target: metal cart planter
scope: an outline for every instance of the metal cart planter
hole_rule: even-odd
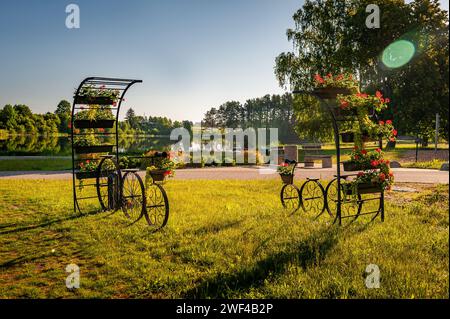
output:
[[[122,101],[130,86],[143,81],[126,79],[91,77],[82,81],[75,94],[72,110],[71,123],[73,188],[74,210],[82,213],[95,207],[102,210],[123,211],[126,216],[135,222],[144,217],[150,226],[159,229],[166,225],[169,214],[169,205],[167,195],[160,182],[154,181],[146,186],[138,173],[139,169],[121,169],[119,165],[118,130],[118,118]],[[85,161],[94,161],[98,164],[95,171],[81,171],[77,168]],[[78,112],[84,116],[88,112],[95,114],[99,111],[102,116],[103,114],[114,118],[97,118],[93,119],[77,118]],[[97,91],[99,95],[110,92],[115,92],[114,96],[96,96]],[[86,143],[87,137],[94,138],[95,144]],[[82,207],[82,203],[89,200],[89,205]],[[94,96],[81,95],[88,91]],[[76,144],[77,139],[84,141],[80,145]],[[107,139],[107,143],[101,143],[102,139]]]
[[[344,113],[337,105],[336,100],[337,94],[351,94],[347,89],[337,88],[321,88],[311,92],[301,91],[294,91],[293,94],[306,94],[314,96],[318,98],[322,107],[331,115],[335,142],[337,161],[337,171],[334,179],[330,181],[325,190],[325,205],[326,209],[330,215],[335,217],[334,221],[341,225],[345,222],[352,222],[362,215],[374,215],[372,221],[378,216],[384,221],[384,190],[378,185],[372,184],[368,185],[360,184],[355,186],[349,179],[358,174],[341,174],[341,169],[340,164],[344,163],[344,170],[351,171],[362,167],[357,167],[341,162],[341,156],[340,137],[343,133],[340,129],[343,123],[355,121],[355,116],[350,113]],[[363,211],[363,207],[370,202],[374,202],[377,209],[370,211]],[[373,112],[369,110],[369,114],[373,116]],[[345,143],[351,139],[344,139]]]

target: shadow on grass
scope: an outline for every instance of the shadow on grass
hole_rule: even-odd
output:
[[[38,224],[26,226],[18,227],[13,229],[5,230],[0,232],[0,235],[4,235],[9,234],[22,232],[46,227],[55,224],[62,223],[62,222],[76,219],[89,216],[96,215],[104,212],[102,211],[93,211],[88,213],[73,215],[64,218],[54,219]],[[15,224],[10,224],[10,226],[9,227],[17,225]],[[4,226],[7,227],[9,226]]]
[[[184,298],[228,298],[234,292],[243,291],[263,285],[266,278],[282,275],[290,264],[295,264],[305,269],[313,265],[317,265],[325,258],[328,253],[337,243],[337,233],[340,231],[335,227],[328,227],[317,233],[316,233],[294,245],[290,249],[272,254],[258,261],[252,266],[232,273],[224,274],[218,274],[201,282],[195,287],[189,290],[184,294]]]

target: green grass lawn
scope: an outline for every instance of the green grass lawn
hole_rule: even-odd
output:
[[[72,166],[72,162],[71,159],[54,157],[47,159],[0,159],[0,171],[48,171],[71,170]]]
[[[171,211],[168,227],[154,234],[143,220],[133,225],[119,212],[108,212],[77,215],[72,212],[71,182],[62,180],[0,180],[0,298],[113,298],[176,298],[181,297],[274,298],[449,298],[449,237],[448,186],[413,186],[421,189],[420,193],[387,193],[386,221],[368,222],[370,217],[362,218],[348,227],[333,226],[331,217],[323,215],[315,221],[313,214],[300,212],[292,215],[282,209],[279,199],[280,182],[274,181],[171,181],[165,185],[170,199]],[[65,266],[74,262],[80,267],[81,289],[69,290],[65,287]],[[369,289],[365,287],[366,266],[370,264],[376,264],[380,267],[381,285],[379,289]]]

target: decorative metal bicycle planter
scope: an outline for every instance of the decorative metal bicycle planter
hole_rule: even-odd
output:
[[[325,191],[318,179],[306,178],[306,182],[299,188],[294,184],[295,168],[296,170],[298,162],[292,161],[285,161],[291,171],[288,175],[281,175],[283,183],[280,194],[281,202],[284,208],[289,210],[293,213],[301,209],[306,212],[313,212],[318,214],[317,217],[323,214],[326,210]]]
[[[139,169],[120,169],[119,164],[118,129],[118,119],[120,108],[126,93],[131,86],[142,81],[138,80],[95,77],[89,77],[82,81],[75,94],[72,110],[71,123],[72,161],[74,211],[80,212],[97,207],[103,210],[110,210],[115,211],[120,209],[131,219],[135,222],[144,217],[151,226],[157,229],[164,227],[167,222],[169,211],[168,199],[163,187],[152,182],[147,189],[138,173]]]
[[[325,189],[324,196],[325,208],[330,216],[334,216],[334,223],[341,225],[345,222],[352,222],[362,215],[374,214],[373,220],[379,215],[384,222],[384,189],[375,184],[363,184],[353,185],[349,178],[358,175],[353,173],[346,174],[342,174],[340,165],[345,162],[341,162],[340,127],[344,122],[355,121],[354,114],[343,112],[337,105],[336,100],[337,94],[349,94],[348,90],[344,88],[320,88],[311,92],[303,91],[294,91],[293,94],[305,94],[314,96],[318,98],[322,107],[330,114],[332,121],[336,151],[337,163],[338,163],[335,178],[329,182]],[[363,211],[364,205],[370,202],[375,202],[376,210]],[[344,169],[348,171],[364,171],[366,167],[349,167],[346,162]],[[375,116],[372,112],[371,116]]]

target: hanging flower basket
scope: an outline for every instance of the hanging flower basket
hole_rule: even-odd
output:
[[[341,137],[343,143],[353,143],[354,141],[354,133],[352,132],[343,132],[345,133],[340,133]]]
[[[75,100],[75,104],[97,105],[113,105],[115,101],[116,100],[110,97],[83,96],[76,96]]]
[[[163,182],[165,179],[167,175],[167,170],[163,169],[156,169],[152,170],[149,170],[148,172],[155,183],[156,182]]]
[[[284,184],[293,184],[293,181],[294,175],[282,175],[280,174],[281,179]]]
[[[101,153],[107,153],[112,152],[113,146],[114,145],[92,145],[88,146],[75,146],[74,148],[76,153],[79,154]]]
[[[321,99],[336,99],[337,95],[341,94],[342,95],[348,95],[351,93],[349,89],[345,88],[333,87],[320,87],[314,89],[313,92],[314,95]]]
[[[85,129],[98,128],[113,128],[115,121],[116,120],[103,119],[90,121],[92,120],[85,120],[78,119],[74,121],[74,126],[77,128]]]
[[[355,189],[357,190],[356,194],[353,194],[353,189],[351,185],[351,183],[347,183],[345,188],[346,192],[347,195],[366,194],[375,193],[379,193],[383,191],[383,190],[380,183],[358,183],[358,184]]]
[[[343,164],[344,171],[360,171],[367,170],[371,168],[370,166],[361,164],[362,163],[358,163],[351,161],[344,161]]]

